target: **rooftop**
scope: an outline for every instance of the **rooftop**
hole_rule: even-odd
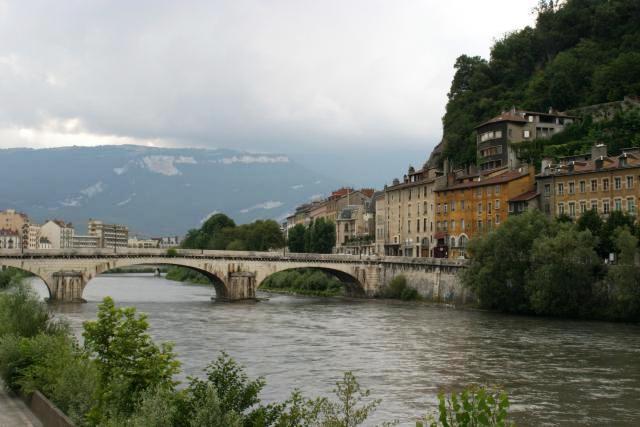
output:
[[[440,192],[478,187],[498,184],[511,181],[522,177],[527,176],[527,173],[514,170],[509,170],[502,174],[484,179],[477,180],[459,183],[460,184],[456,184],[435,190],[436,192]]]

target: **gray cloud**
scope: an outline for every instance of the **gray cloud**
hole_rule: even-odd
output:
[[[368,146],[389,142],[418,146],[432,145],[440,136],[441,118],[456,56],[462,53],[487,55],[492,38],[533,21],[529,12],[538,1],[395,1],[370,0],[212,1],[36,1],[0,1],[0,147],[15,146],[91,145],[109,143],[130,143],[213,146],[270,151],[284,150],[291,144],[321,147],[345,144]]]

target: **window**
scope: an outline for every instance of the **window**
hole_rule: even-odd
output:
[[[615,190],[620,190],[621,188],[621,177],[615,177],[614,180],[614,186]]]
[[[614,207],[616,211],[621,211],[622,209],[622,200],[620,199],[615,199],[614,202]]]
[[[500,201],[501,200],[497,199],[495,201],[495,210],[499,210],[500,208]]]
[[[447,214],[448,208],[448,203],[444,203],[443,206],[443,213],[446,214]]]
[[[448,221],[444,221],[443,224],[444,231],[447,231],[448,229]]]
[[[500,224],[500,214],[496,213],[495,218],[495,222],[496,224]]]
[[[591,210],[592,210],[597,213],[598,211],[598,202],[594,200],[592,200],[591,203]]]
[[[609,180],[607,179],[603,179],[602,181],[603,185],[603,189],[604,191],[608,191],[609,189]]]
[[[493,203],[489,202],[487,204],[487,212],[490,216],[492,212],[492,204]]]
[[[424,202],[423,205],[423,215],[427,215],[427,209],[428,207],[427,202]]]
[[[563,215],[565,212],[564,207],[564,203],[559,203],[558,206],[558,215]]]
[[[423,230],[426,231],[427,229],[427,220],[425,217],[423,220]]]
[[[557,194],[559,195],[563,195],[564,193],[564,187],[563,183],[558,183],[558,189]]]
[[[437,226],[436,230],[439,231],[441,231],[441,222],[439,221],[437,221]]]
[[[418,220],[420,219],[416,220],[416,232],[418,232],[419,234],[420,230],[420,220]]]
[[[545,196],[549,196],[550,194],[550,184],[545,184],[544,187],[544,192]]]
[[[487,196],[490,197],[491,195],[491,187],[487,187],[486,192]]]
[[[530,131],[528,130],[524,130],[523,133],[523,137],[527,139],[530,138]]]
[[[627,212],[631,215],[635,215],[636,213],[636,207],[635,198],[627,198]]]
[[[626,177],[627,185],[627,189],[632,189],[634,185],[634,177],[632,176],[628,176]]]
[[[451,201],[450,204],[450,208],[451,212],[454,212],[455,211],[455,207],[456,203],[455,201]]]
[[[495,134],[495,138],[502,138],[502,131],[500,130],[498,131],[496,131]]]
[[[461,219],[460,222],[460,226],[462,231],[464,231],[465,227],[465,224],[464,219]]]
[[[465,200],[461,200],[460,203],[461,210],[464,210],[465,208]]]
[[[498,185],[495,185],[495,190],[494,188],[495,195],[499,195],[500,193],[501,187],[498,183]]]
[[[477,211],[480,215],[482,212],[482,203],[478,203],[477,206]]]
[[[451,222],[451,230],[452,232],[455,231],[455,222],[453,219]]]
[[[573,202],[571,202],[568,204],[569,208],[569,216],[573,218],[574,217],[575,217],[576,212],[575,207],[575,203]]]
[[[482,231],[482,224],[483,226],[482,220],[478,220],[477,227],[478,225],[478,231]]]
[[[603,200],[602,204],[603,206],[603,213],[605,214],[609,214],[610,211],[609,200]]]
[[[597,186],[597,181],[596,179],[592,179],[591,182],[591,190],[592,192],[596,192],[597,190],[598,184]]]
[[[580,204],[580,214],[584,214],[585,213],[587,209],[586,208],[586,203],[585,201],[581,201]]]
[[[569,185],[569,194],[574,194],[575,192],[575,184],[574,182],[570,182]]]
[[[436,209],[437,214],[440,214],[440,206],[441,206],[438,202]]]
[[[585,181],[580,181],[579,184],[579,189],[580,193],[585,193],[586,189],[586,185]]]
[[[482,188],[478,187],[480,188],[477,188],[476,192],[476,196],[479,197],[483,196],[482,195]]]

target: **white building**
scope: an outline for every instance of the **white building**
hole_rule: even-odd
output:
[[[51,249],[64,249],[73,247],[73,242],[74,230],[71,223],[66,223],[59,220],[50,220],[40,227],[40,236],[46,238],[51,244]]]
[[[90,219],[88,223],[88,235],[93,236],[98,238],[98,248],[104,248],[127,247],[129,234],[128,227],[123,225],[115,224],[106,224],[99,220]]]
[[[37,249],[52,249],[52,245],[50,241],[45,237],[40,237],[38,241]]]
[[[179,236],[166,236],[162,237],[154,238],[152,239],[158,241],[158,247],[163,249],[174,248],[179,246],[181,242],[181,240]]]
[[[0,229],[0,249],[19,249],[21,246],[21,238],[19,233],[15,231],[6,229]]]
[[[99,238],[95,236],[83,235],[73,235],[73,248],[98,248]]]
[[[128,239],[128,248],[142,248],[146,249],[151,248],[158,248],[160,240],[156,239],[140,239],[135,236]]]

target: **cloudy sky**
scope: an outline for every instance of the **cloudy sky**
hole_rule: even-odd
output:
[[[504,33],[533,23],[532,10],[538,0],[421,0],[287,0],[170,1],[0,0],[0,148],[24,146],[37,147],[133,143],[166,146],[226,147],[257,151],[283,152],[309,158],[315,153],[366,152],[400,151],[427,154],[441,136],[441,119],[456,57],[463,53],[487,56],[492,41]]]

